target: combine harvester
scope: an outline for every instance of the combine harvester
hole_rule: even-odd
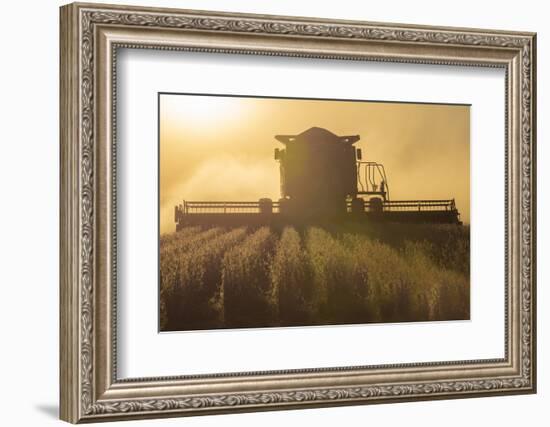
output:
[[[367,221],[413,223],[438,223],[461,224],[454,200],[391,200],[387,178],[383,165],[375,162],[363,161],[361,149],[353,147],[360,135],[338,136],[323,128],[314,127],[298,135],[276,135],[276,139],[284,145],[284,149],[276,148],[274,157],[280,164],[281,197],[277,202],[265,197],[257,201],[186,201],[175,207],[176,230],[192,225],[220,225],[224,226],[257,225],[305,224],[341,221]]]

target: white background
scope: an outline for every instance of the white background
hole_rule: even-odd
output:
[[[1,208],[0,235],[2,296],[0,300],[0,317],[2,328],[2,351],[0,355],[0,398],[2,402],[2,425],[40,426],[57,424],[58,378],[58,118],[58,1],[26,1],[3,5],[1,89],[0,156]],[[538,296],[539,304],[539,395],[498,397],[477,399],[245,414],[172,420],[131,422],[123,425],[173,425],[204,426],[229,425],[335,425],[398,425],[403,422],[413,426],[516,425],[547,425],[550,381],[547,368],[550,340],[547,336],[549,294],[545,287],[550,270],[544,262],[550,251],[550,244],[542,238],[548,234],[548,223],[543,220],[550,215],[546,188],[550,174],[542,165],[550,161],[550,154],[544,142],[548,137],[548,127],[539,119],[539,209],[538,242],[540,255]],[[267,2],[230,0],[140,1],[134,0],[135,4],[263,13],[313,16],[336,18],[538,31],[539,117],[547,117],[550,113],[546,75],[550,73],[547,17],[543,2],[530,1],[514,2],[501,1],[483,2],[466,0],[452,3],[419,1],[363,2],[344,0],[333,2],[281,0]]]
[[[124,49],[118,55],[117,129],[118,163],[118,234],[117,288],[119,317],[118,374],[120,378],[165,376],[227,372],[275,370],[477,359],[504,358],[504,126],[504,69],[335,61],[294,58],[246,56],[236,57],[197,53]],[[471,141],[472,211],[471,321],[338,326],[180,332],[158,334],[157,194],[157,91],[235,94],[454,103],[471,104]],[[502,256],[483,257],[491,251]],[[223,358],[215,355],[223,347]]]

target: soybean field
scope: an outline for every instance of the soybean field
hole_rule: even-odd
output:
[[[470,319],[470,243],[468,226],[407,224],[350,224],[339,226],[324,225],[303,227],[287,226],[278,228],[262,227],[225,228],[221,227],[189,227],[177,232],[161,236],[159,257],[160,297],[160,330],[165,331],[371,323],[458,320]]]

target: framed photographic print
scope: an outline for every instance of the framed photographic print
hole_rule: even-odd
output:
[[[535,191],[535,33],[449,28],[72,3],[61,8],[61,418],[72,423],[83,422],[526,393],[536,392]]]

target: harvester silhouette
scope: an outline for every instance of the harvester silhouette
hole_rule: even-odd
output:
[[[353,145],[360,139],[360,135],[338,136],[323,128],[313,127],[297,135],[276,135],[275,139],[283,144],[285,148],[275,148],[274,158],[280,163],[281,198],[277,201],[266,198],[255,201],[186,201],[175,207],[176,231],[188,225],[263,225],[292,223],[303,224],[332,221],[375,221],[411,223],[444,223],[461,224],[454,200],[391,200],[387,176],[383,165],[372,161],[362,161],[362,151]]]

